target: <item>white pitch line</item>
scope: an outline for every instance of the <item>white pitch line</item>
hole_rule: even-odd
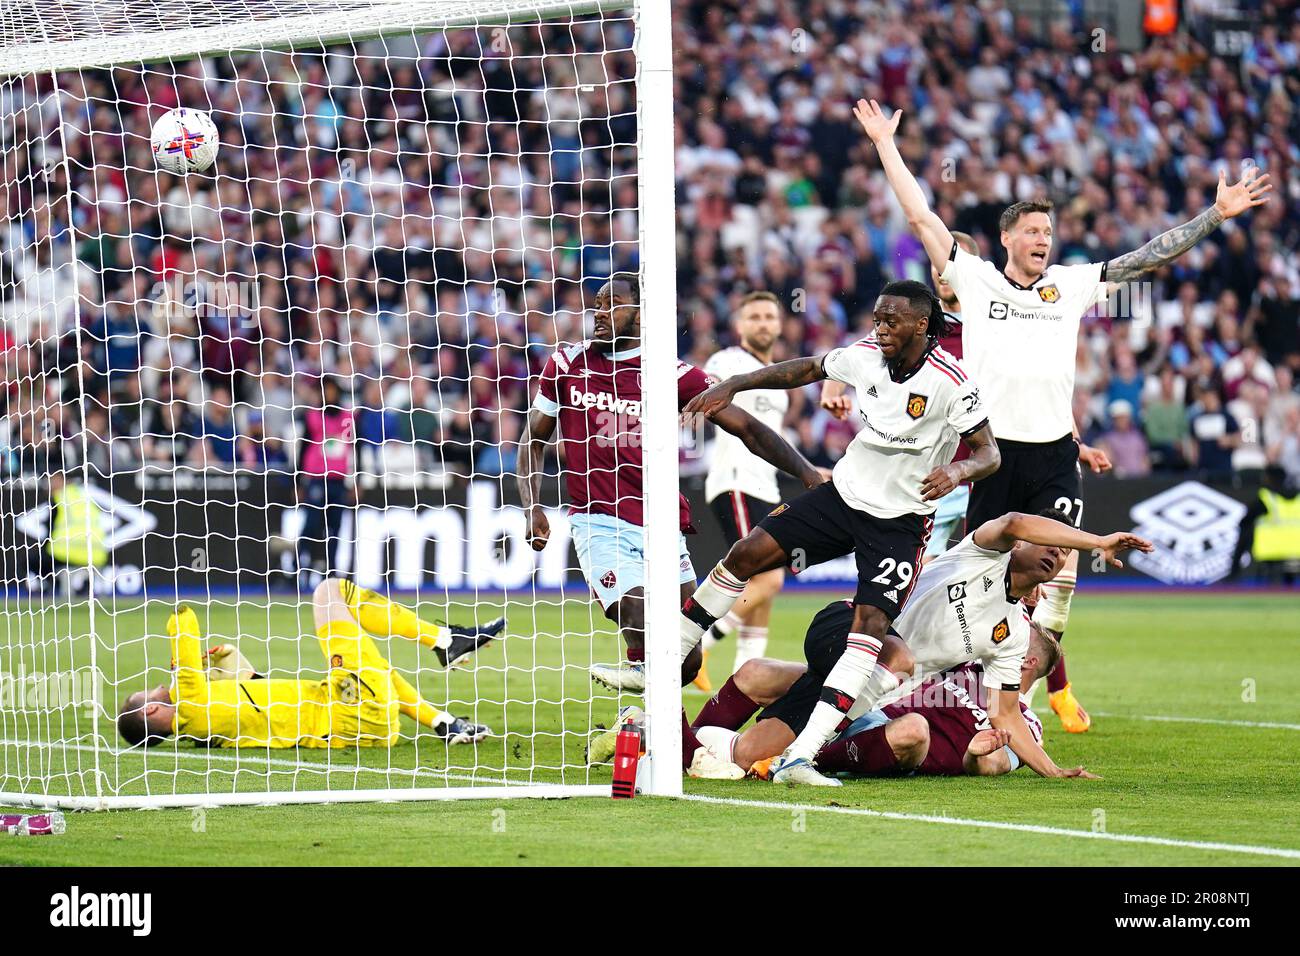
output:
[[[446,773],[427,768],[380,768],[342,765],[290,760],[261,756],[251,753],[243,755],[205,752],[192,752],[178,750],[171,754],[157,754],[154,759],[165,759],[169,756],[194,760],[233,763],[259,762],[265,765],[305,771],[311,773],[365,773],[441,779],[525,787],[546,785],[536,781],[518,782],[503,780],[490,780],[470,775]],[[58,744],[7,739],[0,739],[0,746],[23,746],[91,752],[97,749],[90,744]],[[105,750],[110,757],[143,756],[143,751]],[[161,767],[153,772],[163,772]]]
[[[919,822],[987,829],[1005,830],[1046,835],[1099,840],[1108,842],[1131,843],[1296,859],[1300,859],[1300,850],[1248,845],[1181,840],[1170,838],[1079,830],[1038,825],[875,810],[864,808],[840,807],[715,797],[701,795],[683,794],[679,799],[701,803],[789,811],[796,810],[868,817],[907,822]]]
[[[1188,723],[1255,728],[1292,730],[1300,732],[1300,724],[1276,722],[1261,722],[1237,720],[1157,715],[1139,715],[1108,712],[1094,712],[1095,716],[1102,717],[1157,722]]]

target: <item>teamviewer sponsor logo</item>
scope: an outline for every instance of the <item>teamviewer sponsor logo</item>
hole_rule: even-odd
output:
[[[1133,567],[1161,581],[1172,584],[1210,584],[1223,578],[1230,572],[1232,558],[1237,542],[1240,522],[1246,511],[1245,505],[1196,481],[1186,481],[1134,506],[1129,513],[1137,526],[1133,532],[1154,542],[1155,550],[1149,554],[1134,552],[1130,559]]]
[[[76,884],[66,893],[57,893],[51,896],[50,926],[70,928],[93,927],[129,927],[135,937],[148,936],[151,931],[151,894],[147,892],[126,893],[82,892]]]

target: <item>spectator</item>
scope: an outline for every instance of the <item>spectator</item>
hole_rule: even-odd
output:
[[[1117,399],[1108,406],[1108,414],[1111,424],[1110,428],[1099,437],[1098,444],[1106,452],[1112,463],[1115,476],[1120,478],[1145,477],[1151,472],[1151,466],[1146,438],[1134,424],[1132,406],[1125,399]]]
[[[1203,478],[1210,480],[1226,480],[1232,476],[1232,451],[1240,445],[1241,437],[1239,424],[1223,407],[1218,390],[1206,389],[1192,409],[1190,423],[1193,450],[1192,463]]]
[[[1143,426],[1148,443],[1153,468],[1162,471],[1178,471],[1186,466],[1189,419],[1182,392],[1186,384],[1169,365],[1160,370],[1155,393],[1149,391],[1144,401]]]

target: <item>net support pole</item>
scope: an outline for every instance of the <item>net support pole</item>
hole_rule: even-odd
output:
[[[682,793],[680,721],[681,702],[680,649],[677,625],[680,607],[679,589],[677,349],[675,202],[672,48],[670,0],[637,0],[639,143],[638,181],[642,261],[643,414],[642,425],[645,501],[647,758],[650,762],[647,791],[658,796],[674,796]]]

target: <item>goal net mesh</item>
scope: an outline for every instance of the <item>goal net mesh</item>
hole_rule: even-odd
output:
[[[587,743],[624,702],[590,682],[588,666],[620,659],[623,645],[582,582],[569,539],[553,450],[542,487],[553,534],[545,552],[531,551],[515,485],[523,423],[540,368],[557,346],[586,338],[592,294],[614,270],[639,268],[636,19],[630,4],[315,0],[16,2],[0,11],[0,342],[6,399],[0,442],[0,563],[6,608],[0,642],[0,794],[85,806],[279,800],[310,793],[337,800],[490,787],[608,787],[609,765],[587,766]],[[393,746],[321,746],[168,738],[149,748],[127,746],[116,721],[129,694],[151,690],[163,702],[178,694],[167,621],[179,603],[195,611],[203,650],[234,644],[260,679],[301,681],[339,702],[339,669],[370,675],[318,638],[319,615],[340,579],[408,607],[423,623],[482,626],[505,614],[505,634],[451,670],[400,625],[371,629],[374,651],[430,708],[403,707]],[[175,107],[208,111],[221,136],[216,163],[206,172],[174,177],[154,164],[149,133],[158,116]],[[492,729],[478,744],[448,745],[439,713]],[[219,678],[220,651],[203,660],[205,678]],[[304,736],[322,726],[301,707]]]

